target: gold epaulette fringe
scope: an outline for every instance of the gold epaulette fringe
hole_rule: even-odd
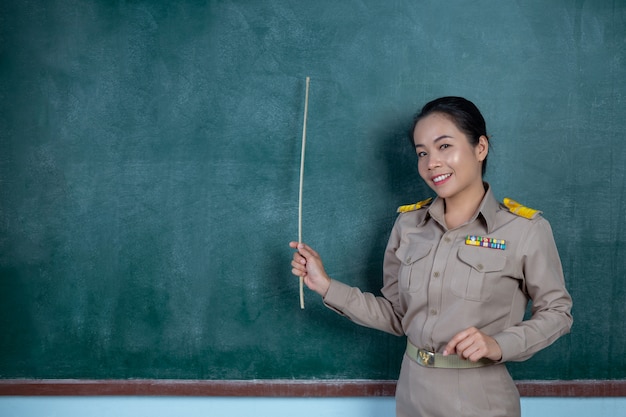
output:
[[[430,203],[433,199],[434,198],[430,198],[423,200],[414,204],[400,206],[397,210],[398,213],[404,213],[417,210],[425,206]]]
[[[541,213],[541,211],[524,206],[517,202],[509,198],[504,198],[503,202],[506,207],[513,213],[521,217],[529,219],[533,219],[537,214]]]

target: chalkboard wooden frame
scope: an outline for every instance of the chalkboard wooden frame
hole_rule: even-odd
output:
[[[0,395],[393,396],[403,343],[340,319],[312,296],[304,313],[299,310],[287,243],[296,233],[296,198],[305,76],[312,76],[305,199],[305,240],[318,248],[334,278],[371,292],[380,290],[381,255],[398,206],[420,200],[430,193],[415,171],[415,154],[405,137],[413,113],[428,100],[445,94],[464,95],[476,103],[484,114],[495,146],[486,179],[498,197],[509,196],[542,211],[552,225],[574,307],[574,330],[526,364],[512,364],[511,372],[524,396],[626,396],[626,346],[622,318],[626,314],[624,276],[626,223],[622,222],[626,152],[619,133],[624,130],[621,92],[626,91],[623,62],[626,7],[607,0],[578,4],[445,4],[446,25],[431,16],[442,16],[440,3],[401,1],[391,9],[386,3],[330,2],[324,7],[306,1],[242,2],[132,1],[4,0],[0,5],[0,56],[0,321]]]
[[[389,397],[395,394],[396,381],[390,380],[302,380],[298,381],[288,380],[155,380],[49,380],[13,379],[0,381],[0,396],[187,396],[210,397]],[[559,380],[551,381],[521,380],[515,383],[522,397],[626,397],[626,380]]]

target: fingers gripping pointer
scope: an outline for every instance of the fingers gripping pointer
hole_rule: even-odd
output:
[[[330,279],[324,269],[321,258],[317,252],[305,244],[296,242],[290,242],[289,246],[299,251],[295,252],[291,263],[292,269],[292,273],[297,276],[304,278],[304,282],[309,289],[316,292],[324,297],[330,285]]]
[[[475,362],[483,358],[490,359],[494,361],[498,361],[502,359],[502,352],[496,340],[482,332],[475,327],[471,327],[455,335],[447,344],[444,351],[444,355],[455,354],[462,358]]]

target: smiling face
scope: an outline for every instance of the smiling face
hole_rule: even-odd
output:
[[[436,112],[424,117],[416,124],[413,134],[413,138],[418,158],[418,168],[420,176],[441,198],[450,199],[481,196],[484,192],[482,180],[482,165],[488,153],[488,139],[482,135],[475,146],[471,144],[466,134],[458,128],[448,115]]]

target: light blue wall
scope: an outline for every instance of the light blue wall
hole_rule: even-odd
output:
[[[106,416],[125,417],[213,417],[361,417],[394,417],[394,399],[390,397],[362,398],[274,398],[230,397],[226,398],[214,397],[0,397],[0,417],[102,417]],[[530,417],[626,417],[626,398],[522,398],[522,415]]]

